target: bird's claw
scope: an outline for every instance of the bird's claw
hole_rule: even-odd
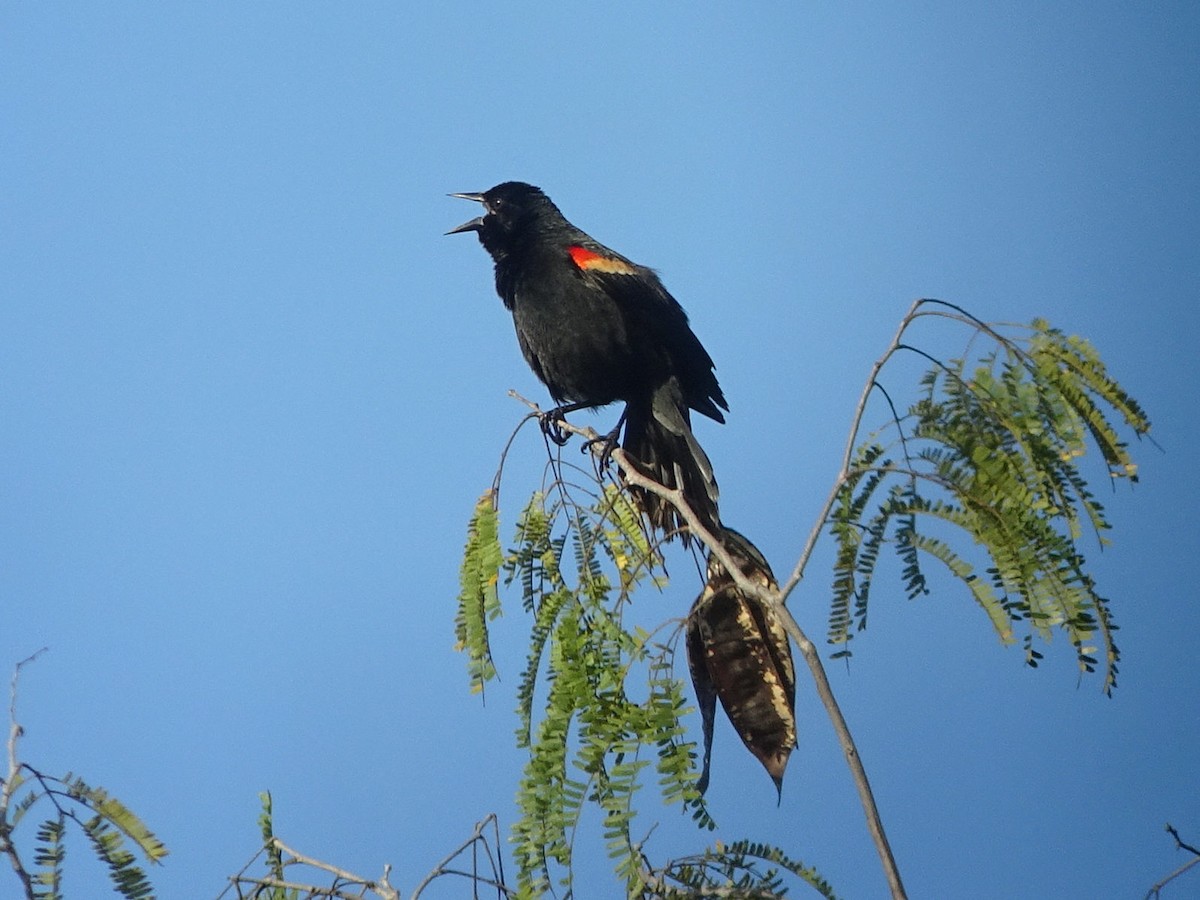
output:
[[[601,472],[605,471],[611,462],[611,455],[617,446],[617,442],[622,423],[619,422],[616,428],[608,434],[587,440],[582,448],[585,453],[597,444],[603,444],[598,461],[598,467]]]
[[[544,435],[556,445],[560,447],[565,445],[570,440],[571,434],[563,428],[561,424],[565,421],[562,409],[556,408],[540,415],[540,424]]]

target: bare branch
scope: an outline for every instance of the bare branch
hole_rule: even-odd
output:
[[[816,646],[806,635],[781,601],[774,606],[789,634],[796,643],[811,672],[818,695],[834,728],[859,794],[866,818],[869,831],[878,853],[894,900],[903,900],[906,896],[899,871],[883,826],[866,771],[848,726],[834,695]]]
[[[264,878],[246,878],[240,879],[235,883],[239,885],[252,885],[258,888],[293,892],[294,897],[302,894],[307,900],[322,897],[332,900],[363,900],[364,895],[363,891],[367,890],[366,886],[354,893],[350,893],[338,887],[327,887],[280,879],[268,876]],[[278,896],[274,893],[261,895],[265,897],[273,897]],[[256,890],[252,896],[258,897],[260,893]],[[351,887],[356,887],[358,883],[353,883]]]
[[[1169,822],[1164,828],[1175,839],[1176,849],[1182,849],[1192,854],[1193,858],[1182,865],[1163,879],[1152,886],[1146,894],[1146,900],[1155,900],[1160,897],[1163,887],[1193,867],[1200,863],[1200,850],[1191,845],[1184,842],[1180,837],[1178,832]]]
[[[921,306],[929,301],[917,299],[902,319],[892,340],[882,356],[876,360],[869,373],[854,412],[839,471],[824,504],[820,510],[791,575],[780,589],[784,601],[801,581],[806,567],[839,493],[850,475],[850,465],[869,398],[881,370],[896,352],[907,328],[918,315]]]
[[[476,885],[483,884],[496,889],[505,896],[513,894],[504,883],[502,864],[498,857],[494,859],[484,832],[490,824],[495,832],[497,845],[499,848],[499,833],[497,815],[492,813],[476,824],[473,834],[458,847],[441,860],[416,888],[411,895],[411,900],[417,900],[427,886],[442,875],[458,875],[472,879]],[[495,878],[491,879],[479,876],[478,872],[469,873],[447,868],[451,862],[469,849],[474,850],[479,844],[483,844]]]
[[[1200,857],[1200,851],[1193,846],[1182,841],[1177,830],[1169,823],[1165,827],[1166,831],[1171,834],[1175,841],[1178,849],[1183,849],[1197,857]]]
[[[291,856],[291,862],[309,866],[326,872],[345,882],[360,885],[365,889],[373,891],[386,900],[398,900],[399,892],[389,884],[390,865],[385,867],[381,881],[372,881],[332,865],[306,856],[291,848],[278,838],[273,836],[271,843],[276,849]]]
[[[9,811],[13,795],[22,782],[20,765],[16,749],[23,730],[18,721],[16,705],[20,672],[25,665],[32,662],[48,648],[43,647],[16,665],[10,682],[10,724],[7,748],[8,769],[0,795],[0,852],[7,856],[18,878],[21,882],[28,900],[35,900],[36,895],[31,877],[22,863],[18,851],[11,838],[13,825],[9,820]]]

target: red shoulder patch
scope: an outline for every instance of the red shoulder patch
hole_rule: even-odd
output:
[[[637,272],[634,267],[622,260],[601,254],[587,248],[577,245],[573,245],[568,248],[568,252],[576,266],[582,270],[606,273],[631,275]]]

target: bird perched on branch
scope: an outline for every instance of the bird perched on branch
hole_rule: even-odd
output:
[[[671,489],[679,488],[686,502],[710,530],[719,527],[717,484],[709,460],[692,432],[690,414],[693,410],[723,424],[727,404],[713,371],[714,363],[693,332],[684,311],[651,269],[634,263],[600,243],[570,223],[541,189],[521,182],[505,182],[481,193],[456,193],[451,195],[483,204],[484,213],[447,233],[475,232],[494,261],[497,292],[512,313],[520,347],[533,372],[546,385],[558,406],[543,418],[543,429],[560,444],[566,439],[554,426],[568,412],[623,401],[626,409],[607,440],[610,450],[624,424],[622,446],[650,478]],[[631,491],[653,525],[671,536],[685,524],[673,506],[647,491]]]

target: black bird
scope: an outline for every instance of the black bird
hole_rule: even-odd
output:
[[[709,460],[691,431],[691,409],[722,423],[728,406],[715,376],[712,360],[692,331],[685,312],[651,269],[634,263],[600,243],[569,222],[541,189],[521,182],[505,182],[481,193],[459,193],[451,195],[483,203],[485,213],[447,233],[475,232],[494,261],[497,292],[512,313],[521,350],[537,377],[546,385],[558,406],[543,422],[554,437],[553,423],[568,412],[623,401],[626,409],[609,439],[614,441],[624,423],[623,447],[650,477],[669,488],[681,487],[685,500],[710,530],[719,526],[717,486]],[[646,491],[633,492],[653,526],[672,536],[684,523],[672,506]]]
[[[795,673],[788,636],[778,616],[755,596],[742,591],[715,555],[709,554],[706,586],[688,614],[686,638],[689,667],[702,717],[704,737],[703,771],[697,788],[703,793],[708,786],[715,710],[718,697],[741,740],[767,771],[781,796],[782,782],[788,759],[798,740],[795,713]],[[732,529],[723,527],[717,536],[737,567],[754,583],[774,590],[779,587],[765,558],[747,538]]]

